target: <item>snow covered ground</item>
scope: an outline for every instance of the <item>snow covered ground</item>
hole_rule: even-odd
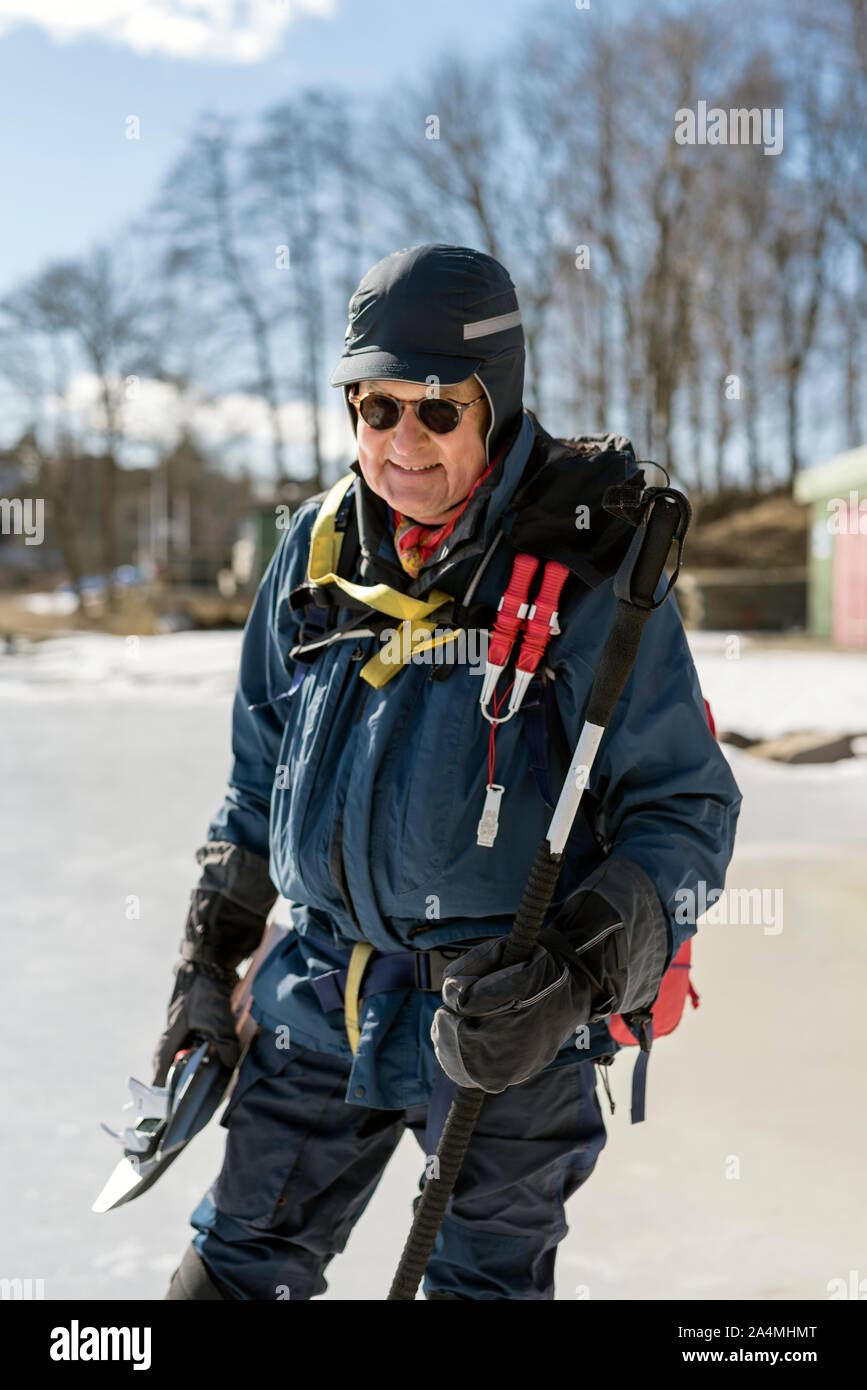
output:
[[[42,641],[21,641],[15,654],[0,655],[0,701],[3,697],[71,701],[117,698],[145,699],[150,698],[197,702],[231,695],[237,673],[242,635],[237,631],[210,632],[182,632],[150,637],[131,636],[123,637],[99,633],[75,633]]]
[[[0,698],[75,700],[101,698],[153,698],[195,702],[232,693],[242,639],[240,631],[180,632],[152,637],[75,633],[42,641],[19,641],[18,651],[10,656],[0,655]],[[760,638],[712,632],[691,632],[689,638],[705,694],[713,708],[719,729],[734,729],[749,737],[770,738],[789,731],[804,729],[867,733],[867,655],[844,652],[790,650],[767,646]]]
[[[158,1299],[188,1239],[188,1216],[219,1167],[225,1132],[214,1122],[151,1192],[123,1209],[97,1217],[89,1208],[115,1162],[116,1148],[98,1125],[118,1122],[128,1074],[147,1079],[195,869],[193,853],[220,798],[229,764],[229,709],[240,639],[234,632],[135,639],[75,635],[0,656],[0,720],[4,735],[0,916],[7,966],[0,1071],[7,1131],[0,1175],[0,1277],[43,1279],[46,1298]],[[829,1280],[867,1271],[862,1158],[867,1140],[863,1082],[863,981],[867,972],[867,757],[824,766],[786,766],[727,751],[745,799],[728,886],[782,893],[777,922],[700,926],[692,975],[702,1000],[673,1037],[659,1040],[650,1065],[647,1122],[629,1126],[630,1052],[613,1066],[614,1117],[599,1089],[610,1137],[593,1176],[568,1206],[570,1229],[558,1258],[558,1299],[826,1298]],[[742,638],[735,656],[725,635],[695,634],[693,644],[702,684],[720,727],[765,737],[797,728],[867,730],[867,656],[771,650]],[[409,1136],[401,1145],[344,1253],[330,1266],[328,1299],[384,1298],[407,1228],[422,1157]]]
[[[759,638],[708,632],[690,632],[689,638],[705,695],[711,704],[719,730],[734,730],[753,738],[772,738],[797,729],[861,734],[867,732],[867,656],[853,652],[809,651],[770,647]]]

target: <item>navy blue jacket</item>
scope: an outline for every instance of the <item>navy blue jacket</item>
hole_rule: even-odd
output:
[[[381,648],[377,637],[337,643],[318,658],[296,692],[287,698],[303,611],[290,605],[290,593],[305,581],[310,531],[322,499],[313,499],[297,510],[264,576],[245,630],[232,730],[234,760],[227,797],[209,829],[209,839],[230,841],[270,860],[270,877],[290,904],[294,929],[255,979],[253,1014],[266,1026],[289,1025],[291,1043],[351,1058],[341,1011],[323,1012],[309,979],[334,967],[324,948],[343,948],[363,939],[384,952],[435,947],[509,931],[531,864],[550,818],[530,769],[521,717],[499,727],[496,742],[496,781],[505,785],[495,846],[477,846],[476,829],[485,799],[489,727],[479,711],[480,670],[464,662],[444,681],[431,680],[431,665],[410,663],[378,691],[359,678],[359,651],[369,657]],[[662,936],[644,956],[656,977],[638,982],[653,997],[659,976],[695,926],[675,921],[676,891],[705,883],[721,886],[732,851],[740,796],[726,760],[709,729],[697,678],[676,605],[670,600],[647,622],[635,667],[598,751],[588,789],[599,804],[602,836],[633,880],[650,885]],[[397,564],[385,506],[359,478],[355,484],[361,551],[354,577],[365,584],[382,579],[417,595],[430,585],[461,596],[498,526],[516,521],[510,504],[533,448],[564,454],[527,412],[506,456],[467,506],[450,538],[413,584]],[[440,995],[410,988],[372,996],[363,1003],[361,1037],[345,1096],[366,1105],[393,1109],[427,1102],[437,1066],[429,1029]],[[610,576],[601,580],[588,565],[585,580],[567,580],[560,611],[560,632],[547,649],[561,722],[572,746],[577,739],[595,668],[616,605]],[[605,872],[606,854],[580,815],[569,839],[555,903]],[[500,543],[474,597],[494,610],[510,578],[513,554]],[[604,1021],[591,1024],[590,1047],[563,1046],[552,1067],[618,1051]],[[554,764],[552,783],[557,794],[566,766]]]

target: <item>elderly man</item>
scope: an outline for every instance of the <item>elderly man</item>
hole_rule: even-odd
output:
[[[612,1015],[645,1020],[673,958],[695,927],[676,920],[676,893],[701,881],[723,884],[741,797],[711,733],[677,610],[670,602],[649,621],[632,674],[601,744],[538,948],[528,963],[503,969],[500,954],[581,724],[594,668],[616,606],[611,580],[630,542],[629,529],[601,509],[603,490],[636,472],[629,442],[613,435],[554,441],[522,406],[524,341],[513,283],[500,263],[470,248],[423,244],[390,255],[366,273],[350,303],[345,347],[331,384],[342,387],[358,447],[350,474],[297,510],[264,578],[246,626],[233,725],[233,768],[226,798],[209,829],[155,1071],[159,1082],[187,1036],[203,1032],[232,1066],[239,1055],[229,1000],[238,965],[256,949],[278,890],[289,902],[293,927],[257,970],[251,1012],[258,1026],[222,1121],[229,1132],[222,1172],[191,1218],[197,1233],[170,1284],[169,1299],[309,1299],[325,1291],[324,1268],[345,1244],[406,1127],[425,1152],[424,1178],[435,1179],[436,1139],[456,1083],[489,1093],[426,1272],[428,1298],[551,1300],[566,1200],[588,1179],[606,1139],[594,1069],[613,1060]],[[534,663],[502,647],[500,603],[524,585],[521,620],[536,645]],[[557,587],[558,622],[538,624],[535,569]],[[468,635],[497,638],[502,674],[469,655]]]

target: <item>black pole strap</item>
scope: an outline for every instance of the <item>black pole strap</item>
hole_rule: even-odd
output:
[[[628,486],[608,488],[603,499],[603,507],[613,514],[622,516],[638,526],[630,548],[614,579],[615,596],[643,609],[653,611],[664,603],[679,574],[682,562],[684,540],[691,518],[691,508],[686,496],[671,487],[641,489]],[[675,566],[669,583],[660,599],[654,599],[655,590],[663,573],[670,548],[674,541],[677,545]]]
[[[644,625],[651,613],[664,602],[679,572],[683,541],[690,517],[689,502],[680,492],[667,488],[646,490],[651,495],[644,507],[643,517],[623,564],[615,577],[614,590],[619,600],[612,625],[599,660],[585,716],[586,722],[606,728],[634,665]],[[664,595],[657,601],[654,597],[673,541],[678,543],[677,567]]]

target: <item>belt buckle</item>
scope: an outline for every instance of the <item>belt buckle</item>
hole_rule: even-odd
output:
[[[445,975],[452,963],[466,953],[468,948],[463,945],[453,947],[446,947],[430,952],[430,956],[436,959],[429,962],[429,989],[434,992],[441,993]]]
[[[414,975],[416,988],[431,992],[441,992],[444,978],[448,967],[475,945],[491,939],[486,937],[477,939],[472,944],[463,943],[423,952],[414,952]],[[422,967],[422,959],[426,963]]]

